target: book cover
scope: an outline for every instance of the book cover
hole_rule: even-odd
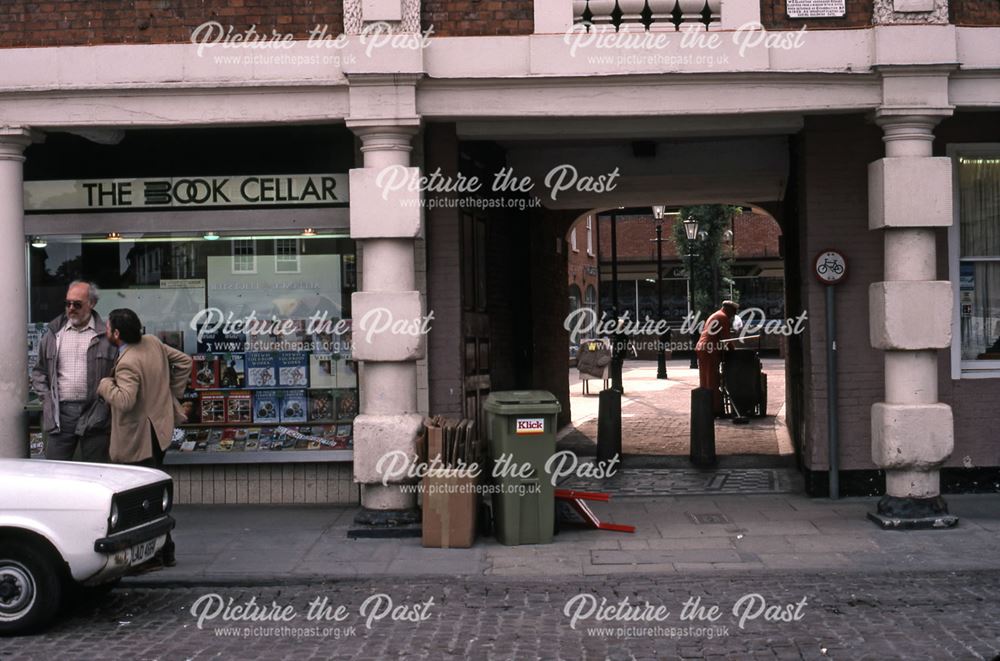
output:
[[[346,357],[341,356],[337,359],[335,368],[336,374],[336,387],[341,388],[356,388],[358,384],[356,362]]]
[[[246,381],[245,382],[247,387],[255,388],[262,387],[273,387],[277,385],[277,372],[273,353],[267,352],[252,352],[245,354]]]
[[[246,387],[245,368],[245,356],[241,353],[229,353],[220,355],[220,387],[225,388],[241,388]]]
[[[309,401],[308,420],[311,422],[322,422],[333,421],[335,416],[334,400],[332,392],[328,390],[309,390]]]
[[[180,450],[183,452],[191,452],[195,450],[196,446],[196,441],[192,440],[187,440],[182,443]]]
[[[277,353],[278,385],[282,386],[309,387],[309,361],[307,353],[298,351],[283,351]]]
[[[288,390],[283,393],[281,408],[280,421],[283,423],[295,423],[307,421],[308,400],[305,390]]]
[[[201,411],[200,394],[198,391],[188,388],[179,400],[181,410],[186,419],[183,424],[196,424],[201,422]]]
[[[312,353],[309,357],[310,361],[309,378],[311,387],[316,388],[333,388],[337,386],[336,380],[337,374],[337,358],[335,354],[329,353]]]
[[[207,391],[202,393],[200,398],[201,404],[201,423],[221,423],[226,421],[226,405],[224,392],[215,392]]]
[[[254,421],[253,416],[252,397],[250,391],[232,391],[226,394],[227,404],[226,421],[232,423],[249,423]]]
[[[337,408],[336,419],[339,421],[348,421],[353,419],[358,413],[358,405],[356,393],[352,390],[343,390],[338,393],[336,401]]]
[[[260,430],[260,434],[258,440],[258,449],[263,450],[269,450],[273,442],[274,438],[273,436],[274,432],[272,428],[265,428]]]
[[[261,429],[257,428],[251,428],[246,430],[247,432],[245,444],[245,451],[256,451],[260,446]]]
[[[212,332],[202,332],[204,326],[199,326],[197,332],[197,353],[242,352],[246,350],[246,336],[243,332],[235,333],[225,333],[221,330],[217,330]]]
[[[222,431],[222,435],[217,444],[211,445],[209,450],[221,452],[228,452],[232,451],[234,445],[236,430],[234,429],[228,428]]]
[[[219,365],[219,357],[212,354],[197,354],[192,357],[192,387],[195,389],[211,389],[219,387],[219,378],[220,374]]]
[[[279,415],[280,403],[279,396],[277,391],[253,391],[253,410],[252,421],[256,424],[270,424],[279,422]]]

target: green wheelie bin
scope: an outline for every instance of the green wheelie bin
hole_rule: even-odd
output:
[[[497,489],[493,496],[495,531],[498,542],[507,545],[552,543],[555,509],[554,502],[554,486],[544,466],[555,452],[557,417],[562,407],[554,395],[546,391],[533,390],[529,391],[502,391],[490,393],[484,405],[493,479]]]

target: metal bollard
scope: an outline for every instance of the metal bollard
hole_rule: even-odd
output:
[[[601,390],[599,397],[598,433],[596,458],[598,462],[604,462],[621,455],[622,443],[621,393],[614,389]]]
[[[713,390],[705,388],[695,388],[691,394],[691,423],[690,460],[696,467],[710,467],[716,464],[717,460],[715,445],[713,401]]]

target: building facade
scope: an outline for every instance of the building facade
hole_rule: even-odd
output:
[[[360,407],[351,424],[352,453],[345,460],[175,466],[181,502],[341,502],[357,497],[370,521],[407,521],[416,503],[378,463],[390,450],[412,451],[424,413],[477,415],[489,391],[527,387],[549,389],[565,402],[561,420],[567,420],[567,231],[579,218],[620,208],[717,203],[758,206],[776,219],[784,239],[785,315],[808,314],[806,332],[788,339],[789,422],[811,493],[827,492],[826,291],[814,274],[816,255],[834,249],[847,258],[847,277],[835,287],[842,493],[883,492],[882,514],[916,520],[944,516],[942,492],[980,483],[1000,467],[994,404],[1000,394],[999,312],[1000,237],[1000,8],[985,0],[847,0],[839,4],[796,0],[636,0],[516,0],[500,3],[418,0],[243,2],[133,2],[122,9],[87,3],[5,3],[0,39],[0,267],[8,283],[0,349],[9,365],[0,378],[0,423],[16,432],[1,441],[4,457],[26,454],[26,329],[53,305],[71,269],[39,265],[30,241],[99,261],[113,290],[165,288],[162,280],[205,280],[202,299],[209,304],[211,257],[232,271],[305,267],[303,251],[318,243],[318,288],[331,302],[302,304],[293,319],[327,308],[351,315]],[[185,203],[138,208],[119,184],[160,179],[180,183]],[[430,333],[359,332],[359,320],[382,310],[401,320],[435,316]],[[250,185],[243,203],[224,202],[196,208],[198,177]],[[308,175],[346,183],[347,198],[302,197]],[[114,267],[105,243],[140,234]],[[87,190],[105,193],[112,209],[81,206]],[[203,247],[207,226],[230,248]],[[200,235],[193,254],[175,237]],[[48,189],[42,209],[32,209],[34,191]],[[348,262],[356,263],[356,281],[349,288]],[[339,283],[328,282],[336,255]],[[454,185],[434,185],[434,172]]]

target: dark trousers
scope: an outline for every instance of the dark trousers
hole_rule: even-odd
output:
[[[76,429],[85,406],[86,402],[67,401],[59,403],[59,429],[48,433],[45,452],[45,459],[72,461],[78,446],[80,450],[80,460],[84,462],[110,463],[109,450],[109,429],[94,430],[82,435],[76,434]]]
[[[151,449],[152,456],[142,461],[129,463],[128,465],[162,469],[165,451],[161,449],[155,431],[150,424]],[[175,551],[175,545],[169,532],[168,531],[164,546],[162,550],[163,558],[173,558]]]

